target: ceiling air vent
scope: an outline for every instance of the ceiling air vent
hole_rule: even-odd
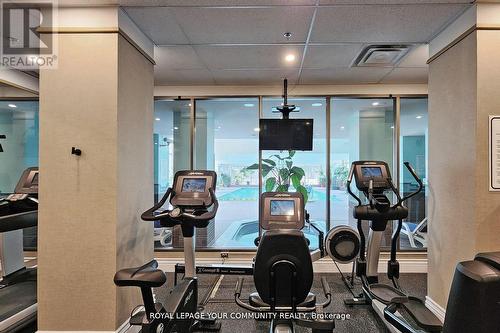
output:
[[[396,65],[406,54],[410,50],[409,46],[405,45],[372,45],[365,47],[355,59],[352,67],[392,67]]]

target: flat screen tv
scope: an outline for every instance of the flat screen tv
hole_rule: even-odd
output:
[[[311,151],[313,147],[313,119],[260,119],[259,144],[260,150],[294,150]]]

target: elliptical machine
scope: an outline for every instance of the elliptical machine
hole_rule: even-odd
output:
[[[359,254],[355,262],[356,274],[362,281],[362,295],[344,301],[347,306],[370,304],[392,333],[414,333],[437,332],[451,333],[458,332],[477,333],[496,332],[500,331],[500,324],[498,320],[500,292],[500,252],[492,253],[480,253],[472,260],[459,263],[456,269],[449,297],[444,325],[440,321],[425,305],[421,299],[405,294],[399,285],[399,264],[396,258],[397,243],[402,226],[402,220],[408,216],[408,210],[403,203],[421,191],[423,187],[421,180],[408,162],[403,163],[419,185],[417,190],[402,198],[393,183],[387,163],[379,161],[358,161],[352,163],[347,183],[348,192],[358,203],[353,212],[353,216],[357,221],[357,232],[348,226],[335,227],[328,233],[326,243],[327,252],[334,261],[347,263],[352,261]],[[394,285],[378,284],[378,267],[381,239],[389,221],[398,220],[397,226],[392,235],[390,259],[387,268],[387,275]],[[350,185],[354,176],[357,188],[368,199],[368,204],[363,204],[360,198],[352,192]],[[362,226],[363,221],[370,221],[367,251],[365,256],[365,236]],[[392,191],[398,200],[395,204],[385,195],[385,191]],[[409,315],[413,319],[408,321],[402,313]]]
[[[386,162],[378,161],[357,161],[352,163],[347,183],[347,191],[359,204],[354,208],[353,215],[357,222],[357,229],[360,236],[359,256],[356,261],[356,275],[361,279],[363,292],[362,297],[345,300],[345,305],[371,304],[376,313],[382,318],[390,331],[396,333],[400,331],[384,319],[384,310],[388,304],[395,303],[404,304],[405,309],[419,325],[429,331],[439,331],[442,325],[438,318],[429,310],[425,306],[424,302],[418,298],[406,295],[402,290],[399,284],[399,263],[396,257],[397,245],[403,221],[408,215],[408,208],[404,206],[404,202],[419,193],[423,188],[422,181],[408,162],[403,163],[418,184],[418,189],[402,198],[393,183],[389,168]],[[382,237],[389,222],[394,220],[398,221],[391,238],[391,245],[390,258],[387,264],[387,275],[393,286],[378,282],[378,266]],[[363,204],[361,200],[351,189],[351,183],[354,176],[357,189],[365,195],[369,204]],[[370,227],[365,256],[365,236],[362,226],[364,221],[370,221]],[[385,192],[390,190],[395,196],[397,201],[394,205]]]
[[[158,262],[153,260],[140,267],[122,269],[115,274],[114,281],[117,286],[133,286],[141,288],[144,309],[139,311],[133,311],[129,322],[132,326],[142,326],[141,332],[145,333],[152,332],[156,333],[171,332],[216,331],[220,330],[220,323],[207,319],[199,319],[198,310],[198,283],[195,274],[195,257],[194,234],[195,228],[205,228],[217,213],[218,203],[215,193],[217,174],[213,171],[198,170],[194,171],[178,171],[175,175],[172,188],[168,188],[162,199],[155,205],[140,216],[145,221],[159,221],[162,227],[172,227],[180,224],[184,242],[185,278],[170,290],[165,304],[155,303],[153,296],[152,288],[164,286],[167,277],[164,272],[158,269]],[[159,211],[168,200],[174,208]]]

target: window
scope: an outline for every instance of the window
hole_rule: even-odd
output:
[[[257,163],[259,157],[258,146],[259,142],[258,137],[259,120],[258,115],[259,98],[224,98],[218,99],[196,100],[196,105],[194,165],[196,169],[216,170],[218,176],[217,185],[217,194],[219,202],[219,208],[216,218],[206,229],[198,230],[197,245],[203,247],[232,248],[253,248],[258,231],[259,201],[258,188],[258,170],[247,168]]]
[[[424,190],[417,195],[409,199],[406,204],[409,209],[409,217],[404,221],[402,232],[400,236],[400,247],[403,249],[414,249],[426,247],[427,225],[427,163],[428,125],[427,98],[401,98],[400,107],[400,159],[399,163],[400,173],[400,189],[403,194],[408,194],[414,191],[418,188],[418,184],[404,166],[403,162],[409,162],[414,168],[424,184]]]
[[[6,139],[0,139],[3,150],[0,154],[0,196],[12,193],[21,175],[25,169],[29,167],[38,166],[38,146],[39,138],[38,101],[0,101],[0,135],[5,135]],[[37,245],[37,228],[28,228],[23,230],[24,238],[24,246],[26,250],[35,250]]]
[[[279,184],[284,185],[279,190],[297,191],[296,186],[307,195],[306,207],[312,223],[326,233],[330,227],[343,224],[356,225],[352,217],[352,210],[355,204],[346,191],[345,185],[351,163],[356,160],[383,160],[389,164],[393,179],[399,179],[400,192],[407,193],[415,189],[417,185],[403,167],[403,161],[410,161],[426,184],[427,164],[427,98],[400,98],[400,125],[394,122],[396,98],[357,98],[331,97],[329,110],[326,97],[291,97],[288,102],[297,106],[299,113],[292,113],[290,118],[312,118],[314,122],[313,151],[259,151],[259,118],[280,118],[281,114],[275,111],[282,101],[279,97],[230,97],[182,100],[155,100],[154,155],[154,168],[155,200],[159,200],[171,184],[176,171],[191,168],[213,170],[217,172],[217,194],[219,201],[219,209],[216,219],[207,228],[197,230],[196,244],[199,249],[215,248],[220,249],[255,249],[254,241],[259,233],[259,194],[266,191],[276,191]],[[400,237],[400,249],[417,249],[425,246],[426,193],[408,200],[410,212]],[[181,229],[177,228],[155,228],[155,249],[183,248]],[[308,227],[304,231],[313,248],[317,247],[317,232]],[[389,225],[383,239],[383,246],[389,246],[393,227]],[[289,174],[292,168],[302,175],[297,184],[297,179],[292,180]],[[394,161],[395,147],[399,147],[399,161]],[[259,154],[262,167],[262,179],[259,181]],[[414,234],[415,228],[422,222],[420,233]],[[400,141],[394,139],[399,127]],[[331,147],[327,151],[327,139]],[[328,174],[330,185],[328,189]]]
[[[386,161],[391,168],[393,164],[394,111],[393,104],[393,99],[387,98],[371,99],[331,98],[330,133],[330,172],[331,178],[330,201],[330,222],[331,226],[347,224],[355,227],[357,223],[352,216],[352,211],[355,204],[345,188],[349,170],[352,162],[358,160],[379,160]],[[389,245],[391,228],[387,228],[385,236],[385,245]],[[390,170],[394,174],[395,170]]]
[[[288,103],[296,106],[298,113],[291,113],[290,118],[313,118],[313,151],[262,151],[263,173],[263,192],[277,189],[278,185],[282,184],[290,191],[297,191],[290,176],[290,171],[297,167],[303,175],[300,179],[300,184],[306,190],[306,209],[310,216],[310,221],[317,227],[326,233],[327,229],[326,209],[327,205],[326,194],[327,183],[326,166],[326,98],[289,98]],[[281,118],[281,114],[276,109],[282,102],[282,98],[263,98],[262,118]],[[309,239],[312,247],[318,247],[317,233],[313,230],[305,229],[305,234]],[[266,172],[263,165],[268,165],[271,170]],[[273,182],[277,185],[270,186]]]
[[[191,106],[189,100],[157,100],[154,104],[154,132],[153,136],[154,174],[154,197],[155,203],[159,201],[166,191],[172,184],[175,172],[181,170],[190,169],[190,145],[191,119],[190,114]],[[182,247],[182,238],[180,232],[177,228],[162,228],[155,224],[154,234],[155,244],[155,249],[175,247]]]

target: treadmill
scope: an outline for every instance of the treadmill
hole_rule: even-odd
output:
[[[14,332],[31,327],[35,330],[36,324],[37,302],[37,281],[36,268],[27,268],[24,263],[23,240],[23,229],[37,225],[38,203],[38,167],[31,167],[24,171],[15,189],[14,193],[0,199],[0,254],[2,278],[0,282],[0,333],[7,332]]]

